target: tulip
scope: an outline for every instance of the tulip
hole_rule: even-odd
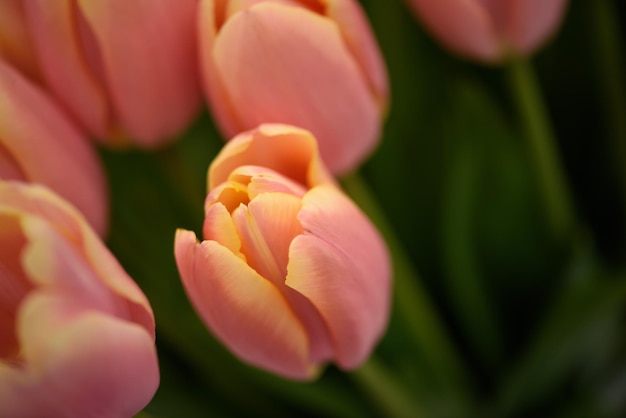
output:
[[[364,14],[355,0],[277,0],[271,1],[201,0],[199,21],[201,65],[206,94],[217,122],[225,137],[229,138],[245,130],[252,129],[262,123],[286,123],[302,127],[312,132],[318,138],[321,157],[333,173],[344,173],[354,168],[370,154],[377,144],[380,133],[382,116],[385,112],[388,100],[388,87],[384,64]]]
[[[484,62],[498,62],[510,55],[528,55],[535,51],[556,29],[563,17],[567,0],[408,0],[411,6],[430,32],[447,47],[458,54]]]
[[[103,169],[91,144],[51,99],[41,90],[0,59],[0,180],[16,180],[44,184],[69,201],[83,213],[95,229],[101,234],[106,231],[108,220],[108,199]]]
[[[186,127],[198,110],[200,99],[195,26],[197,0],[22,0],[26,17],[45,83],[85,128],[104,143],[113,145],[131,141],[142,147],[154,147],[177,134]]]
[[[188,296],[207,327],[240,358],[251,364],[289,378],[302,380],[314,378],[323,363],[334,359],[342,369],[355,369],[368,357],[384,330],[388,319],[390,299],[390,267],[387,250],[377,231],[355,204],[339,190],[320,160],[314,138],[309,132],[289,126],[268,124],[238,136],[228,143],[210,166],[203,232],[205,240],[199,243],[192,231],[178,230],[175,239],[175,255],[180,274]]]
[[[154,316],[147,299],[75,209],[44,186],[5,181],[0,183],[0,416],[9,418],[18,417],[114,417],[123,418],[132,416],[143,408],[153,396],[159,383],[159,373],[154,341]]]

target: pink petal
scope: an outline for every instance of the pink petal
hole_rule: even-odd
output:
[[[308,298],[319,311],[329,328],[339,365],[346,369],[355,368],[363,362],[384,330],[389,316],[390,292],[390,269],[389,258],[384,242],[369,221],[348,198],[333,186],[323,185],[314,188],[305,196],[299,218],[306,233],[295,238],[291,245],[286,284]]]
[[[165,139],[171,138],[185,128],[196,114],[199,106],[199,75],[197,70],[195,21],[197,4],[196,0],[178,0],[173,2],[166,0],[78,0],[79,7],[99,46],[107,84],[111,96],[112,106],[122,125],[132,138],[143,146],[153,146]]]
[[[228,0],[200,0],[197,25],[199,37],[198,43],[201,74],[205,95],[211,106],[213,115],[224,136],[231,137],[244,130],[244,128],[235,111],[229,97],[222,84],[221,79],[216,69],[213,57],[213,50],[218,28],[222,23],[224,18]]]
[[[459,54],[482,61],[493,62],[501,57],[501,42],[488,10],[477,0],[408,0],[411,4],[423,23],[432,34],[447,47]]]
[[[175,244],[175,252],[177,263],[185,289],[192,303],[205,323],[217,336],[226,345],[243,360],[281,375],[295,379],[311,379],[315,369],[308,363],[308,348],[307,337],[301,325],[276,287],[260,276],[240,259],[226,248],[214,241],[205,241],[198,245],[194,232],[177,230]]]
[[[112,116],[104,89],[92,72],[89,64],[84,57],[77,26],[74,20],[77,9],[75,0],[34,0],[24,2],[27,19],[43,75],[46,84],[77,119],[84,126],[94,135],[103,138],[108,136]]]
[[[25,180],[46,185],[74,204],[87,218],[96,230],[101,234],[106,230],[108,221],[108,199],[103,170],[95,152],[85,137],[68,121],[66,117],[46,95],[10,67],[0,62],[0,111],[3,116],[0,120],[0,148],[5,149],[0,154],[8,155],[17,164]]]
[[[375,38],[370,28],[365,14],[357,2],[353,0],[329,0],[327,7],[327,15],[336,22],[349,49],[359,65],[363,76],[368,82],[372,94],[377,100],[381,109],[386,108],[388,100],[389,92],[386,69]]]
[[[0,56],[6,61],[10,63],[33,80],[40,81],[40,76],[36,57],[30,34],[28,32],[25,14],[22,0],[2,0],[0,3]]]
[[[335,182],[319,159],[315,138],[308,132],[299,128],[286,125],[270,124],[263,124],[254,130],[240,134],[227,143],[212,163],[209,170],[207,183],[210,191],[230,178],[231,173],[239,167],[252,165],[264,167],[280,174],[304,186],[312,186],[323,183]]]
[[[564,15],[567,3],[567,0],[515,0],[510,2],[509,11],[509,21],[504,35],[516,51],[522,54],[529,54],[539,47],[558,27]]]
[[[376,102],[370,94],[368,84],[344,43],[335,22],[302,8],[267,2],[263,2],[242,11],[230,18],[221,29],[214,44],[214,60],[219,77],[241,122],[240,128],[250,129],[267,122],[289,123],[310,130],[318,139],[321,156],[332,172],[339,173],[352,169],[370,153],[376,144],[380,128],[380,113]]]
[[[143,408],[153,396],[159,384],[158,364],[153,340],[143,328],[96,312],[82,312],[41,342],[37,355],[27,359],[27,367],[18,372],[0,366],[0,413],[4,416],[54,416],[75,417],[132,416]],[[38,315],[42,318],[51,313],[44,305]]]
[[[117,261],[76,210],[53,193],[42,187],[30,186],[12,182],[0,182],[0,204],[10,207],[25,214],[29,214],[45,220],[54,226],[58,231],[66,236],[75,245],[77,253],[81,254],[100,281],[105,284],[108,288],[127,301],[128,314],[133,321],[143,326],[154,337],[154,319],[152,311],[147,299],[136,284],[124,271]]]
[[[265,278],[273,282],[275,286],[280,287],[286,279],[289,247],[293,238],[303,232],[297,217],[301,207],[301,199],[292,195],[281,193],[265,193],[256,197],[246,206],[241,206],[233,212],[232,218],[241,241],[241,252],[245,254],[248,265]]]

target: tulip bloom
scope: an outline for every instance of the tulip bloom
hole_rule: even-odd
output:
[[[16,180],[44,184],[75,205],[85,216],[96,230],[101,234],[106,231],[108,220],[108,200],[104,173],[96,154],[91,144],[47,95],[0,59],[0,180]]]
[[[528,55],[534,51],[555,31],[563,16],[568,0],[408,0],[413,9],[433,35],[454,52],[480,61],[491,62],[500,61],[509,54]]]
[[[45,83],[81,124],[93,135],[109,145],[130,140],[143,147],[153,147],[174,136],[184,129],[197,112],[200,102],[195,25],[197,0],[53,0],[21,0]]]
[[[306,131],[283,125],[262,125],[256,130],[241,134],[226,145],[209,168],[209,193],[206,200],[203,233],[205,240],[198,244],[194,232],[178,229],[175,241],[175,255],[183,283],[190,300],[205,323],[221,341],[246,362],[292,379],[311,379],[323,363],[332,359],[345,369],[357,368],[369,355],[385,328],[388,319],[390,296],[390,268],[387,250],[381,237],[363,213],[338,189],[319,159],[314,138]]]
[[[154,395],[159,382],[158,364],[154,344],[154,316],[146,298],[75,209],[44,187],[4,181],[0,183],[0,417],[130,417],[142,409]]]
[[[371,153],[378,141],[382,118],[388,102],[388,87],[384,64],[364,14],[355,0],[271,0],[265,1],[201,0],[199,23],[201,63],[207,96],[217,122],[225,136],[229,138],[245,130],[251,129],[262,123],[286,123],[302,127],[312,132],[319,141],[320,152],[325,163],[334,173],[344,173],[354,168]]]

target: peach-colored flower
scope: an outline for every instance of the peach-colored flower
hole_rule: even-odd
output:
[[[0,179],[15,180],[44,184],[72,203],[80,210],[99,233],[103,234],[107,230],[109,208],[104,172],[91,143],[87,139],[68,119],[55,102],[31,82],[0,59]]]
[[[142,147],[152,147],[172,138],[187,126],[199,108],[200,98],[195,25],[198,0],[22,0],[24,12],[44,81],[75,118],[93,135],[110,144],[131,141]]]
[[[511,54],[527,55],[533,52],[555,31],[561,20],[566,8],[567,0],[408,0],[418,16],[434,36],[454,52],[478,60],[488,62],[497,62]]]
[[[345,369],[357,368],[369,355],[385,328],[388,319],[390,296],[390,265],[385,244],[374,227],[354,203],[339,190],[319,159],[315,139],[306,131],[284,125],[262,125],[258,129],[239,135],[226,145],[209,168],[209,192],[205,204],[204,241],[198,243],[194,232],[178,229],[175,241],[175,255],[184,286],[192,303],[208,327],[239,357],[254,365],[293,379],[313,378],[322,363],[332,360]]]
[[[380,133],[382,118],[388,102],[388,87],[384,64],[364,14],[355,0],[201,0],[199,21],[201,62],[206,94],[218,124],[227,138],[263,123],[286,123],[302,127],[312,132],[319,141],[320,152],[325,163],[335,173],[343,173],[356,167],[376,146]]]
[[[16,182],[2,181],[0,185],[0,417],[130,417],[143,408],[153,396],[159,383],[158,365],[154,343],[154,317],[147,299],[75,209],[44,187]]]

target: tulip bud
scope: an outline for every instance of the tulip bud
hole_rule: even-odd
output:
[[[563,16],[568,0],[409,0],[410,4],[429,31],[447,47],[456,53],[484,62],[498,62],[510,55],[527,55],[532,53],[555,31]]]
[[[379,138],[382,118],[388,102],[388,87],[384,64],[364,14],[355,0],[266,0],[201,0],[199,25],[200,33],[200,54],[206,94],[217,122],[226,137],[231,137],[238,133],[268,122],[287,123],[309,129],[319,141],[320,152],[325,163],[333,173],[343,173],[355,168],[374,150]]]
[[[154,395],[159,382],[158,364],[154,344],[154,316],[146,298],[75,209],[44,187],[4,181],[0,183],[0,417],[130,417],[142,409]]]
[[[174,136],[184,129],[195,115],[200,104],[199,79],[197,68],[195,20],[197,9],[197,0],[53,0],[23,0],[24,9],[45,83],[81,124],[92,134],[105,143],[114,144],[131,140],[143,147],[153,147]]]
[[[193,231],[177,230],[175,242],[176,260],[186,292],[203,321],[221,341],[246,362],[292,379],[311,379],[322,364],[333,359],[343,369],[355,369],[367,358],[386,327],[390,300],[390,264],[385,244],[372,224],[350,199],[339,190],[319,159],[315,139],[306,131],[284,125],[262,125],[258,129],[241,134],[228,143],[210,166],[203,232],[204,240],[199,244]]]
[[[103,234],[107,228],[108,218],[108,200],[104,173],[96,154],[90,143],[48,96],[11,67],[0,60],[0,180],[16,180],[44,184],[75,205],[85,216],[98,233]]]

